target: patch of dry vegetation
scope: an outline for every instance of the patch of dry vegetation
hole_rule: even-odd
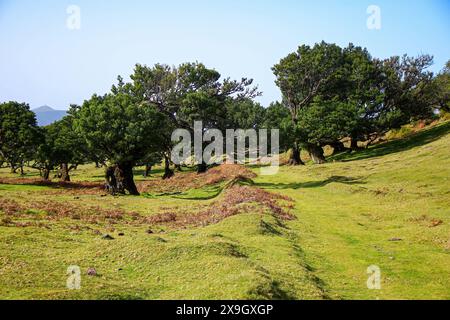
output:
[[[240,178],[245,179],[252,179],[256,177],[256,174],[243,166],[234,164],[225,164],[211,169],[206,173],[202,174],[198,174],[194,172],[186,173],[177,175],[170,179],[166,180],[154,180],[140,183],[138,186],[139,192],[144,193],[154,192],[158,193],[173,192],[181,192],[193,189],[198,189],[207,186],[215,185],[223,182],[230,181]]]
[[[58,221],[65,219],[69,219],[86,223],[113,225],[120,223],[134,226],[147,225],[151,226],[158,225],[165,225],[178,229],[182,229],[190,227],[200,227],[215,224],[229,217],[244,213],[255,212],[263,214],[270,214],[281,220],[292,220],[296,217],[289,211],[294,208],[292,199],[251,186],[244,186],[237,184],[241,179],[246,180],[241,175],[243,171],[226,169],[225,171],[221,170],[213,173],[211,178],[204,174],[202,181],[210,183],[216,179],[228,179],[235,177],[230,185],[217,200],[210,204],[192,207],[188,209],[173,208],[169,209],[160,208],[163,212],[150,216],[144,216],[136,212],[128,212],[121,209],[106,209],[96,206],[77,206],[73,204],[49,200],[41,201],[36,201],[32,203],[20,203],[12,199],[0,198],[0,211],[5,215],[0,221],[0,226],[7,226],[26,227],[30,226],[47,227],[43,222]],[[230,172],[238,173],[230,176]],[[246,177],[250,176],[247,171]]]
[[[428,215],[421,215],[418,217],[410,218],[408,221],[432,228],[437,227],[445,223],[444,222],[443,220],[427,216]]]
[[[99,194],[105,194],[105,188],[103,183],[95,182],[64,182],[60,181],[56,182],[52,181],[46,181],[39,178],[0,178],[0,184],[9,185],[20,185],[43,186],[49,187],[55,189],[55,194],[59,194],[63,193],[70,194],[78,194],[83,195],[90,194],[94,195]]]
[[[203,209],[200,209],[197,213],[193,213],[186,210],[178,212],[167,212],[158,214],[147,218],[146,221],[150,224],[166,224],[178,228],[185,228],[195,226],[205,226],[217,223],[229,217],[250,212],[268,213],[282,220],[294,220],[295,216],[290,211],[293,207],[293,200],[288,197],[268,192],[259,188],[247,186],[233,185],[225,191],[224,195],[220,199]],[[281,201],[288,202],[284,205],[279,204]]]
[[[13,220],[24,219],[38,221],[59,221],[63,219],[70,219],[95,224],[107,223],[108,224],[115,224],[119,222],[129,223],[138,221],[141,217],[139,214],[118,209],[111,209],[109,210],[98,207],[88,206],[81,207],[66,203],[62,203],[48,200],[44,201],[36,201],[31,204],[20,204],[16,200],[0,198],[0,211],[4,213],[5,217],[0,221],[0,225],[7,226],[26,226],[37,225],[34,223],[26,223],[16,222]]]

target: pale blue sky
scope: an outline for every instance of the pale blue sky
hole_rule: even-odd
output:
[[[173,0],[166,1],[56,0],[0,0],[0,102],[11,100],[27,102],[34,108],[45,104],[63,110],[71,103],[80,103],[94,93],[102,94],[107,92],[119,73],[127,78],[136,63],[151,65],[158,62],[173,65],[189,61],[200,61],[217,70],[224,76],[239,78],[243,76],[254,78],[264,95],[258,100],[266,105],[280,97],[279,90],[275,85],[271,67],[300,44],[311,44],[323,40],[344,46],[350,42],[366,47],[374,56],[382,58],[393,55],[429,53],[435,56],[433,71],[439,71],[450,57],[450,0],[419,0],[415,1],[397,0],[319,0],[311,1],[289,0]],[[66,28],[67,8],[71,3],[81,8],[81,30],[73,31]],[[381,7],[382,30],[369,30],[366,25],[368,6],[373,4]]]

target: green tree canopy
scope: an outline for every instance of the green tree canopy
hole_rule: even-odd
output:
[[[276,82],[282,91],[283,102],[290,110],[294,134],[292,165],[301,163],[299,147],[306,148],[316,163],[324,163],[322,146],[329,144],[341,150],[343,149],[342,138],[351,138],[351,149],[357,148],[359,141],[372,141],[389,130],[417,119],[430,118],[433,114],[434,96],[433,74],[427,71],[433,60],[429,55],[423,55],[416,57],[394,57],[382,61],[373,59],[367,50],[350,44],[345,48],[323,42],[312,47],[302,46],[295,52],[282,59],[273,69],[277,78]]]
[[[203,121],[204,131],[211,128],[224,129],[229,123],[229,104],[238,103],[253,98],[259,94],[256,87],[252,87],[253,79],[243,78],[239,81],[228,78],[222,79],[220,73],[213,69],[207,68],[203,63],[183,63],[177,67],[158,64],[152,67],[136,65],[134,72],[131,76],[132,82],[113,88],[113,92],[123,90],[152,106],[171,120],[172,127],[186,129],[194,133],[194,121]],[[204,172],[207,168],[206,163],[199,163],[198,172]],[[165,131],[172,133],[169,129]]]
[[[292,123],[294,127],[298,126],[298,118],[300,110],[307,108],[313,101],[330,83],[343,62],[342,50],[338,45],[322,42],[312,47],[305,45],[300,46],[297,51],[288,55],[272,68],[276,78],[276,83],[282,92],[283,102],[290,110]],[[300,155],[300,145],[299,136],[294,138],[292,157],[289,163],[294,165],[303,164]]]
[[[88,161],[88,149],[85,139],[75,131],[74,124],[74,115],[70,112],[68,116],[64,117],[63,119],[43,128],[44,139],[38,149],[35,159],[35,165],[43,172],[43,176],[45,180],[49,179],[49,172],[59,165],[60,171],[59,175],[62,181],[70,181],[70,171],[79,165]]]
[[[89,100],[85,101],[77,113],[74,121],[77,132],[85,138],[89,148],[114,165],[108,170],[112,170],[110,185],[112,192],[122,193],[126,191],[134,195],[139,194],[134,182],[132,169],[139,162],[148,156],[151,152],[160,150],[164,139],[164,131],[166,127],[167,118],[153,106],[146,102],[142,102],[134,96],[121,92],[99,96],[95,95]]]
[[[42,139],[36,120],[35,114],[30,110],[29,105],[12,101],[0,104],[0,154],[2,159],[9,164],[13,172],[18,168],[22,168],[25,161],[31,160],[35,153],[40,140]]]
[[[445,112],[450,112],[450,60],[449,60],[443,70],[439,73],[435,79],[435,84],[434,82],[435,87],[436,105],[439,109]]]

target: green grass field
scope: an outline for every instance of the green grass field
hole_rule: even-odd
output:
[[[258,203],[236,204],[238,212],[214,223],[196,224],[194,219],[203,219],[201,213],[218,204],[231,196],[225,182],[177,192],[150,192],[137,197],[126,196],[118,197],[106,196],[95,190],[75,189],[18,182],[0,185],[0,299],[450,299],[450,123],[446,123],[400,140],[388,142],[357,153],[336,155],[326,165],[298,167],[283,166],[275,176],[260,176],[257,168],[250,169],[258,175],[247,187],[289,197],[275,201],[297,219],[284,219],[270,210],[274,200],[267,200],[265,207]],[[102,181],[103,171],[87,164],[72,174],[73,181]],[[67,268],[73,265],[81,267],[81,290],[66,289]],[[367,286],[367,267],[377,265],[381,271],[381,290],[369,290]],[[157,170],[148,180],[136,174],[137,181],[160,182],[161,171]],[[172,213],[178,217],[180,224],[154,218]],[[18,178],[6,169],[0,169],[0,178]],[[36,178],[38,173],[28,169],[23,179]],[[87,276],[88,268],[96,268],[96,276]],[[111,219],[111,212],[122,215],[120,219]],[[102,239],[105,234],[112,236],[113,240]],[[187,217],[192,214],[197,214],[193,220]]]

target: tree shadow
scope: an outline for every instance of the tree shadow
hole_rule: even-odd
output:
[[[332,160],[346,162],[367,159],[405,151],[431,143],[450,133],[450,121],[441,125],[419,132],[407,137],[374,146],[364,150],[353,153],[342,153],[328,158],[328,160]]]
[[[47,181],[40,179],[26,179],[4,178],[0,178],[0,184],[9,185],[37,186],[53,188],[60,189],[71,189],[75,190],[80,189],[84,190],[85,189],[104,189],[104,183],[98,182],[74,182],[52,181]]]
[[[350,185],[361,184],[365,184],[365,177],[353,177],[337,176],[333,176],[324,180],[295,183],[255,183],[255,185],[260,187],[274,189],[280,189],[278,190],[287,189],[292,189],[313,188],[320,188],[332,183],[338,183]]]

